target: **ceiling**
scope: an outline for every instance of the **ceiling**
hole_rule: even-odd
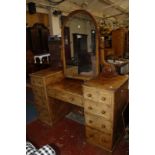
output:
[[[96,18],[109,18],[109,17],[117,19],[118,21],[121,20],[128,20],[129,14],[129,0],[65,0],[61,3],[57,5],[52,5],[49,0],[26,0],[26,2],[35,2],[38,7],[51,7],[51,8],[60,10],[66,15],[70,12],[77,9],[84,9],[88,11],[93,14]]]

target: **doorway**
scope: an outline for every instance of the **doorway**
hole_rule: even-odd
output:
[[[74,53],[74,57],[77,58],[79,54],[81,54],[83,52],[87,52],[88,49],[87,44],[87,35],[83,34],[81,34],[73,33],[73,43]]]
[[[74,54],[74,58],[77,62],[78,68],[78,73],[85,72],[85,71],[87,72],[91,70],[91,56],[88,52],[88,48],[87,35],[85,34],[81,34],[73,33],[73,42]]]

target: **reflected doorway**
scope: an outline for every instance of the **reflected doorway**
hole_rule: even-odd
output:
[[[73,33],[73,39],[74,55],[74,59],[77,60],[77,63],[79,67],[78,68],[78,73],[80,73],[84,71],[87,71],[91,70],[91,60],[89,52],[88,54],[88,50],[87,35],[85,34]],[[88,65],[85,65],[86,64]]]

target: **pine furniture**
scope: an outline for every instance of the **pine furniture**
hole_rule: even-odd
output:
[[[122,134],[123,130],[123,121],[121,115],[123,108],[128,102],[128,76],[124,75],[124,76],[113,74],[106,76],[105,72],[101,73],[99,72],[98,47],[98,33],[96,28],[96,49],[95,54],[96,62],[94,66],[94,74],[87,75],[81,74],[77,71],[78,66],[72,66],[71,68],[67,68],[65,57],[64,39],[63,34],[63,28],[62,31],[62,53],[64,69],[47,69],[31,74],[31,82],[35,100],[35,104],[38,111],[39,117],[40,120],[48,125],[53,126],[64,117],[68,113],[72,110],[72,107],[79,107],[84,109],[85,129],[86,141],[91,144],[96,145],[104,149],[112,152],[114,148]],[[71,17],[73,18],[76,14],[80,13],[80,18],[82,14],[85,14],[94,20],[94,19],[89,13],[83,10],[72,11],[67,20]],[[108,64],[103,62],[105,66]],[[108,70],[112,71],[106,68],[108,72]]]

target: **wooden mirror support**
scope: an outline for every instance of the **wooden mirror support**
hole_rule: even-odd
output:
[[[99,33],[96,21],[92,15],[88,12],[85,10],[77,10],[70,13],[63,22],[62,29],[62,54],[64,73],[65,77],[76,79],[89,80],[93,78],[98,76],[99,72]]]
[[[100,36],[99,49],[100,47],[100,63],[102,66],[102,70],[100,76],[101,77],[110,77],[108,78],[113,77],[118,75],[118,73],[116,71],[115,66],[114,65],[109,63],[105,60],[104,45],[104,37],[102,36]]]

